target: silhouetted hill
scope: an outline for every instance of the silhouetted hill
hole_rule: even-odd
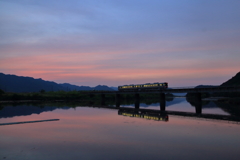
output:
[[[85,91],[90,90],[102,90],[113,91],[115,90],[105,85],[99,85],[95,87],[83,86],[79,86],[66,83],[62,84],[59,84],[64,87],[69,91],[70,90],[74,90],[78,91],[85,90]]]
[[[221,84],[220,86],[236,86],[240,85],[240,73],[239,71],[236,75],[227,81]],[[217,86],[205,85],[199,85],[194,88],[206,88],[211,87],[215,87]]]
[[[81,90],[92,90],[94,89],[88,86],[80,86],[74,85],[67,83],[62,83],[64,84],[59,84],[64,87],[69,91],[74,90],[78,91]]]
[[[107,87],[109,86],[103,85],[99,85],[95,87],[92,89],[97,90],[103,90],[114,91],[114,89]]]
[[[240,72],[238,72],[235,76],[230,79],[222,84],[220,85],[223,86],[235,86],[240,85]]]
[[[217,86],[209,85],[199,85],[193,88],[210,88],[215,87]]]
[[[230,79],[222,84],[220,85],[223,86],[240,86],[240,72],[238,72],[235,76]],[[214,96],[218,96],[229,97],[233,97],[231,98],[235,97],[239,97],[240,96],[240,92],[229,92],[225,93],[218,93],[214,94]]]
[[[27,77],[12,75],[6,75],[2,73],[0,73],[0,89],[1,89],[7,92],[18,92],[16,93],[23,92],[38,92],[43,89],[43,90],[47,91],[51,91],[66,90],[65,88],[55,82],[45,81],[41,79],[35,79],[31,77]]]
[[[8,75],[1,73],[0,74],[0,89],[6,92],[13,92],[17,93],[24,92],[39,92],[40,90],[51,91],[57,91],[61,90],[63,91],[67,91],[78,90],[76,91],[85,90],[109,90],[113,91],[113,89],[112,89],[107,86],[103,86],[99,85],[95,87],[83,86],[79,86],[66,83],[62,84],[58,84],[54,82],[42,80],[43,79],[35,79],[31,77],[27,77],[12,75]]]

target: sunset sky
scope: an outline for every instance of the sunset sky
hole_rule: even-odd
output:
[[[232,77],[240,70],[240,0],[234,0],[111,0],[0,0],[0,72],[7,74],[13,74],[21,76],[27,76],[62,83],[66,82],[77,85],[86,85],[91,86],[102,85],[115,86],[127,84],[136,84],[156,82],[168,82],[171,87],[192,86],[201,84],[210,85],[218,85]]]

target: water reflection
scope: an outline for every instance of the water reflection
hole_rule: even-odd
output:
[[[0,159],[18,159],[22,160],[27,159],[43,160],[86,159],[117,159],[115,160],[138,159],[193,159],[197,160],[204,159],[215,159],[222,160],[226,159],[239,160],[239,155],[240,139],[239,135],[240,131],[240,125],[232,123],[221,123],[208,119],[210,121],[203,121],[195,118],[195,116],[206,116],[210,114],[204,114],[204,106],[202,114],[197,114],[194,107],[190,105],[186,108],[192,109],[192,112],[181,110],[181,105],[185,106],[186,101],[169,105],[167,101],[165,111],[160,111],[159,103],[150,104],[140,103],[139,109],[135,109],[134,104],[130,107],[125,107],[121,104],[119,109],[113,104],[102,106],[93,102],[90,107],[88,102],[81,103],[77,102],[64,103],[34,104],[14,105],[2,106],[0,112],[0,122],[23,121],[41,119],[60,119],[59,121],[51,122],[22,124],[16,125],[0,126]],[[150,105],[156,105],[151,110]],[[214,115],[223,117],[228,115]],[[192,119],[181,118],[186,116]]]
[[[12,105],[6,106],[2,106],[0,112],[0,118],[9,118],[17,116],[26,116],[34,114],[40,114],[44,112],[51,112],[58,109],[67,110],[72,108],[76,109],[78,107],[87,107],[91,106],[93,107],[114,109],[118,110],[118,114],[124,115],[128,115],[134,117],[144,118],[159,120],[168,120],[168,116],[172,115],[184,117],[189,117],[202,118],[212,120],[222,120],[236,122],[240,122],[240,115],[238,111],[232,107],[223,107],[223,105],[218,105],[221,103],[211,102],[203,102],[203,106],[199,106],[199,105],[192,102],[188,103],[184,98],[177,98],[167,101],[164,105],[164,110],[161,103],[141,103],[137,104],[127,105],[122,104],[118,106],[110,105],[103,105],[95,104],[94,101],[86,102],[55,103],[43,104],[30,104],[20,105],[10,106]],[[217,106],[221,106],[221,108]]]
[[[161,121],[168,121],[168,117],[167,113],[163,112],[151,112],[144,110],[138,110],[140,109],[136,110],[125,109],[122,109],[118,110],[118,115],[128,116],[129,117],[142,118],[150,120]]]

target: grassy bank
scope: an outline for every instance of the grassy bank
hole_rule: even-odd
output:
[[[30,93],[2,93],[0,97],[0,101],[11,101],[36,100],[71,100],[90,99],[90,96],[86,94],[76,91],[67,91],[69,92],[63,91],[51,91],[49,92]]]
[[[11,102],[18,102],[39,101],[93,101],[100,102],[101,100],[101,95],[99,94],[94,94],[94,92],[90,93],[91,92],[77,91],[51,91],[49,92],[41,91],[37,93],[6,93],[2,92],[0,96],[0,101]],[[159,102],[160,95],[158,94],[148,93],[150,94],[140,94],[140,98],[142,102],[148,103],[152,104],[151,103],[155,102],[155,103]],[[135,95],[133,94],[121,94],[120,97],[121,102],[128,103],[126,104],[131,104],[135,102]],[[111,103],[111,104],[115,103],[115,94],[105,94],[105,99],[106,103]],[[171,94],[167,94],[166,96],[166,100],[168,101],[172,101],[173,99],[173,95]]]

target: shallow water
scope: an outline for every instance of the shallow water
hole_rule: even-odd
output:
[[[40,160],[87,159],[185,159],[225,159],[238,160],[240,155],[239,149],[240,147],[240,127],[239,123],[226,121],[222,121],[183,116],[168,115],[168,120],[157,121],[134,117],[119,115],[118,109],[98,108],[83,106],[79,106],[71,108],[66,105],[65,107],[45,106],[38,107],[33,105],[25,105],[13,106],[9,105],[0,109],[0,123],[41,120],[48,119],[60,119],[58,121],[45,122],[11,125],[0,126],[0,159],[31,159]],[[195,112],[195,108],[189,104],[183,99],[177,99],[166,103],[166,111]],[[221,115],[231,115],[222,109],[213,104],[208,103],[207,107],[203,105],[202,113],[212,113]],[[159,103],[150,105],[140,104],[140,108],[160,110]],[[121,105],[121,107],[126,106],[134,108],[134,105]]]

